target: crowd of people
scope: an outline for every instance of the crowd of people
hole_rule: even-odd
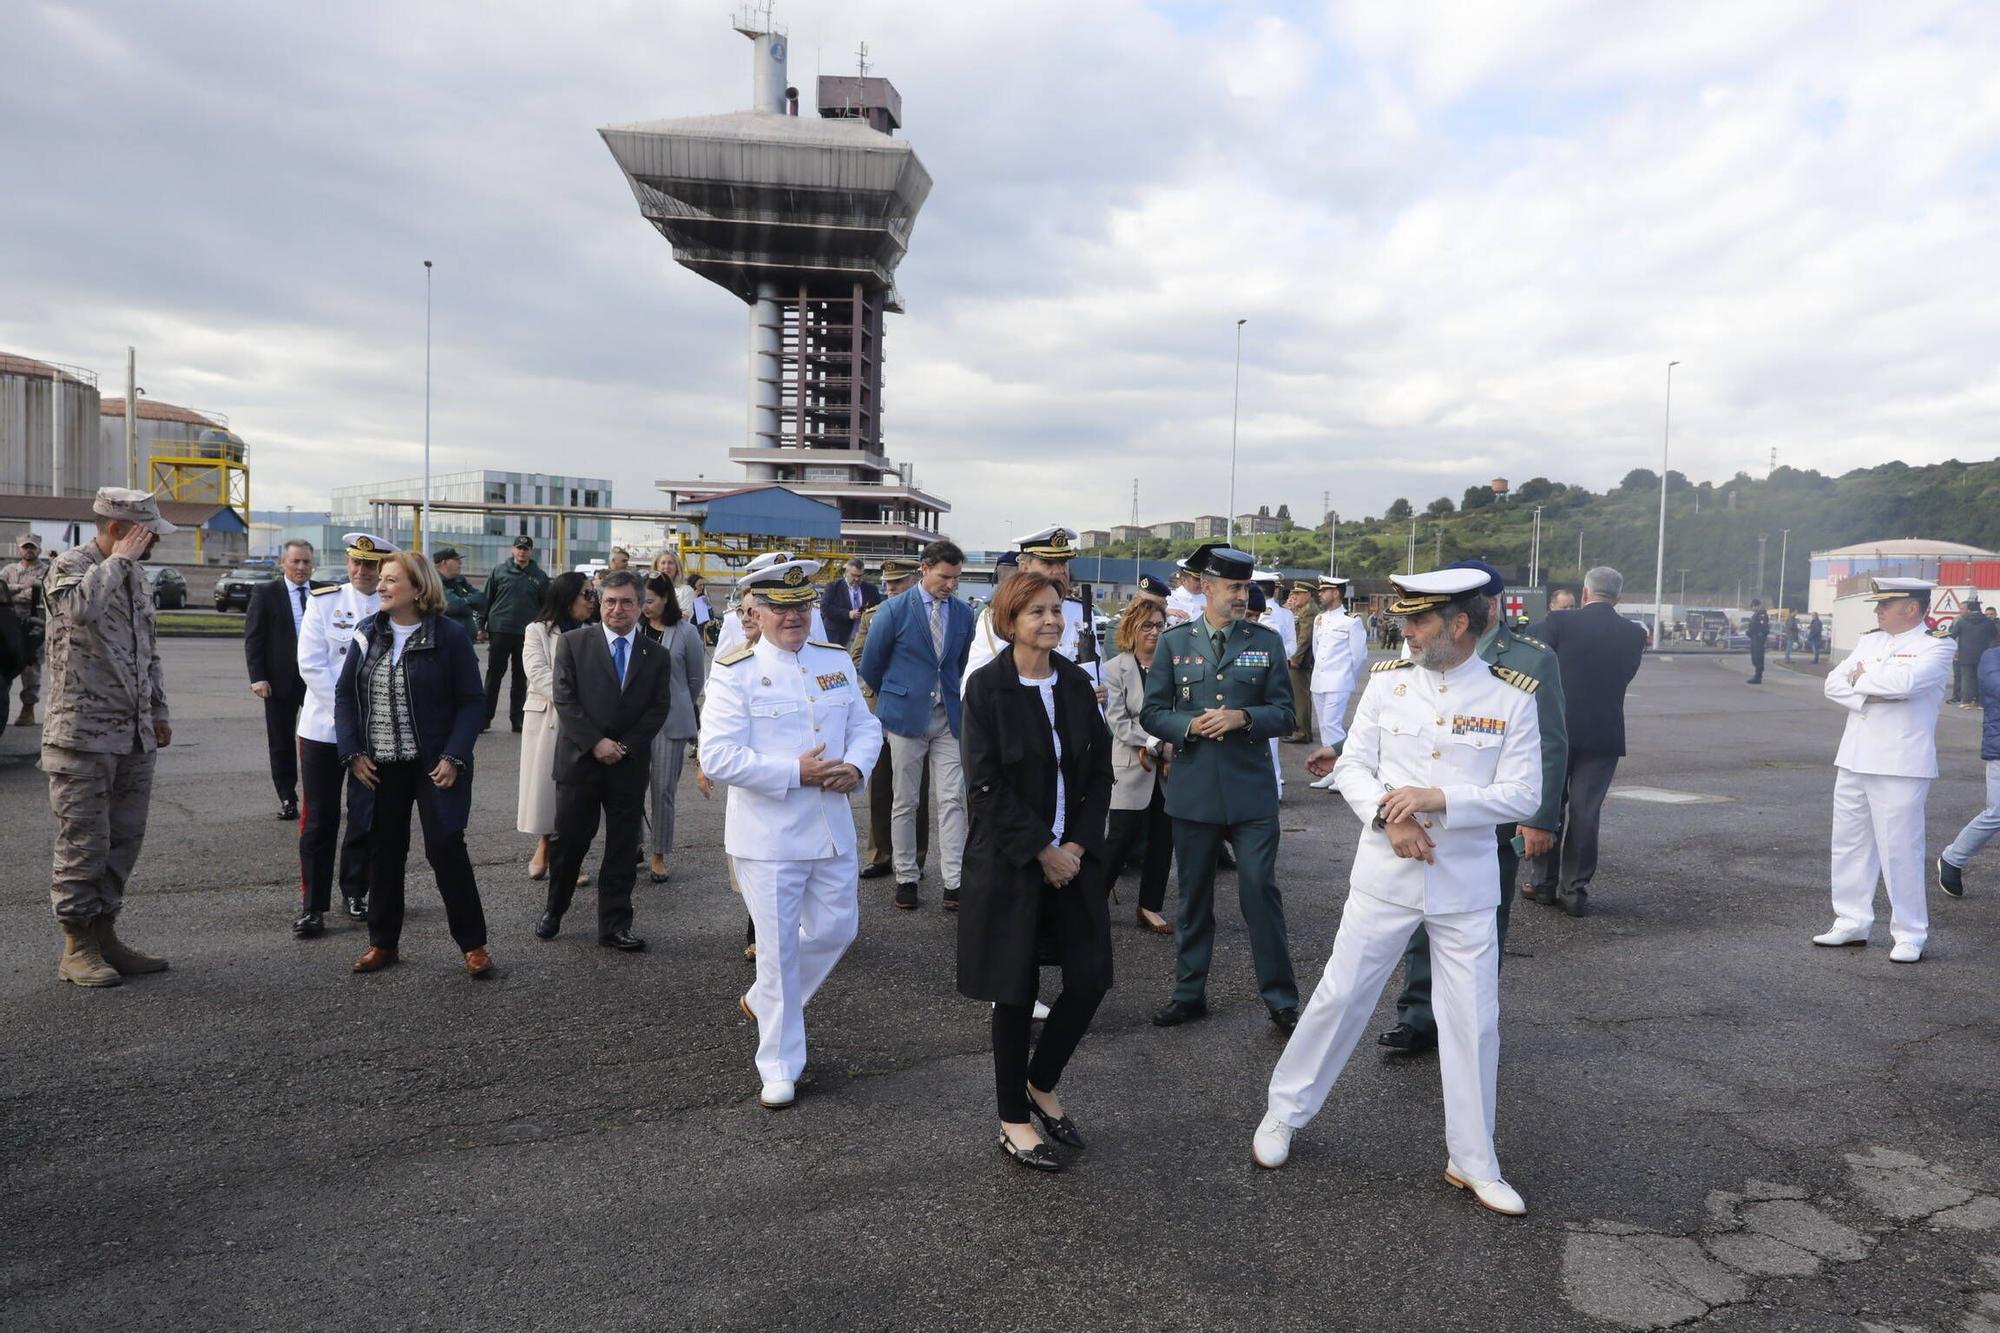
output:
[[[1059,523],[1022,537],[980,612],[957,594],[966,555],[947,539],[883,565],[878,588],[858,561],[823,582],[819,563],[774,550],[740,572],[735,612],[718,616],[669,551],[645,574],[619,559],[597,576],[543,573],[526,538],[477,591],[447,548],[432,560],[365,532],[346,535],[344,582],[314,586],[315,551],[295,541],[249,608],[243,645],[250,688],[263,706],[279,818],[297,824],[300,939],[325,935],[335,888],[369,938],[351,970],[368,975],[398,964],[413,820],[469,977],[498,972],[467,842],[478,747],[505,691],[520,751],[515,827],[535,840],[524,870],[547,887],[534,938],[556,940],[580,888],[595,886],[595,942],[626,955],[644,951],[632,899],[639,869],[668,880],[686,768],[702,800],[722,786],[727,874],[744,902],[755,980],[736,1002],[754,1028],[761,1104],[791,1106],[808,1067],[805,1010],[857,935],[861,880],[894,876],[893,906],[917,911],[927,861],[956,920],[956,989],[989,1005],[999,1148],[1028,1170],[1054,1171],[1086,1141],[1057,1088],[1113,981],[1109,902],[1121,877],[1136,872],[1135,925],[1174,940],[1171,987],[1151,1022],[1172,1029],[1207,1016],[1218,870],[1233,866],[1259,995],[1284,1043],[1251,1144],[1256,1163],[1275,1170],[1326,1099],[1399,961],[1406,981],[1382,1046],[1402,1056],[1436,1049],[1443,1077],[1449,1180],[1501,1214],[1526,1211],[1493,1154],[1501,950],[1515,893],[1584,916],[1596,867],[1602,803],[1625,748],[1624,694],[1639,669],[1646,631],[1616,611],[1623,578],[1607,566],[1586,573],[1580,606],[1551,612],[1533,637],[1504,621],[1501,572],[1476,559],[1392,579],[1394,600],[1363,618],[1347,609],[1348,581],[1328,575],[1281,589],[1231,546],[1204,543],[1181,561],[1173,589],[1148,578],[1118,617],[1108,658],[1067,576],[1077,532]],[[106,488],[95,538],[57,557],[37,586],[48,610],[44,768],[58,830],[51,879],[63,981],[98,988],[168,965],[122,942],[115,928],[143,835],[157,752],[174,738],[141,562],[168,525],[146,493]],[[1934,729],[1954,646],[1924,629],[1930,584],[1876,580],[1879,629],[1827,677],[1826,696],[1850,713],[1836,766],[1830,946],[1867,942],[1877,879],[1887,881],[1897,962],[1924,949],[1923,797],[1936,771]],[[1282,740],[1312,745],[1305,765],[1359,822],[1347,903],[1323,975],[1302,998],[1277,877]],[[1962,868],[2000,826],[2000,647],[1975,668],[1987,708],[1988,806],[1937,860],[1940,886],[1963,893]],[[1369,662],[1386,615],[1401,652]],[[865,862],[851,797],[868,788]],[[1041,969],[1059,969],[1060,989],[1044,1004]]]

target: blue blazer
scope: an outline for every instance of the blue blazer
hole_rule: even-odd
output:
[[[441,615],[429,614],[404,647],[403,666],[422,764],[428,770],[442,757],[455,761],[461,773],[452,787],[436,791],[424,783],[446,832],[463,832],[469,823],[473,774],[472,756],[484,719],[484,690],[471,636],[462,627]],[[393,643],[387,612],[379,612],[361,624],[358,650],[346,653],[336,693],[336,726],[339,754],[343,761],[367,752],[369,694],[366,677],[384,664]]]
[[[913,586],[881,603],[875,611],[859,668],[863,680],[877,696],[876,713],[885,731],[909,737],[921,737],[928,732],[933,692],[940,694],[953,735],[960,734],[960,687],[976,622],[970,606],[955,596],[946,603],[945,653],[941,662],[934,650],[920,586]]]

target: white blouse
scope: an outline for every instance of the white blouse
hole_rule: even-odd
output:
[[[1038,689],[1049,722],[1057,766],[1055,811],[1051,845],[1060,845],[1065,827],[1066,802],[1065,785],[1060,765],[1063,754],[1062,741],[1056,726],[1054,691],[1057,677],[1053,674],[1039,679],[1021,677],[1021,685]]]

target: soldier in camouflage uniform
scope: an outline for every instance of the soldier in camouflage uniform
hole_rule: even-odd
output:
[[[40,557],[40,541],[31,534],[24,534],[19,543],[19,559],[0,572],[0,583],[13,607],[25,639],[24,665],[20,671],[21,703],[16,725],[33,725],[39,695],[45,634],[45,617],[41,591],[50,563]],[[0,712],[4,712],[7,701],[0,693]]]
[[[66,938],[57,976],[84,987],[116,986],[127,975],[164,971],[168,962],[133,950],[119,940],[113,928],[146,826],[157,748],[170,744],[172,735],[156,646],[154,609],[140,566],[159,536],[174,531],[147,492],[109,487],[98,490],[94,510],[98,516],[97,537],[55,558],[43,587],[48,617],[48,703],[41,756],[56,822],[51,889],[53,910]]]

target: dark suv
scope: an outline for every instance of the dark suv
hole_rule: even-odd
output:
[[[277,568],[268,566],[246,566],[231,571],[218,578],[214,588],[214,604],[217,611],[241,610],[246,611],[253,591],[258,587],[279,577]]]

